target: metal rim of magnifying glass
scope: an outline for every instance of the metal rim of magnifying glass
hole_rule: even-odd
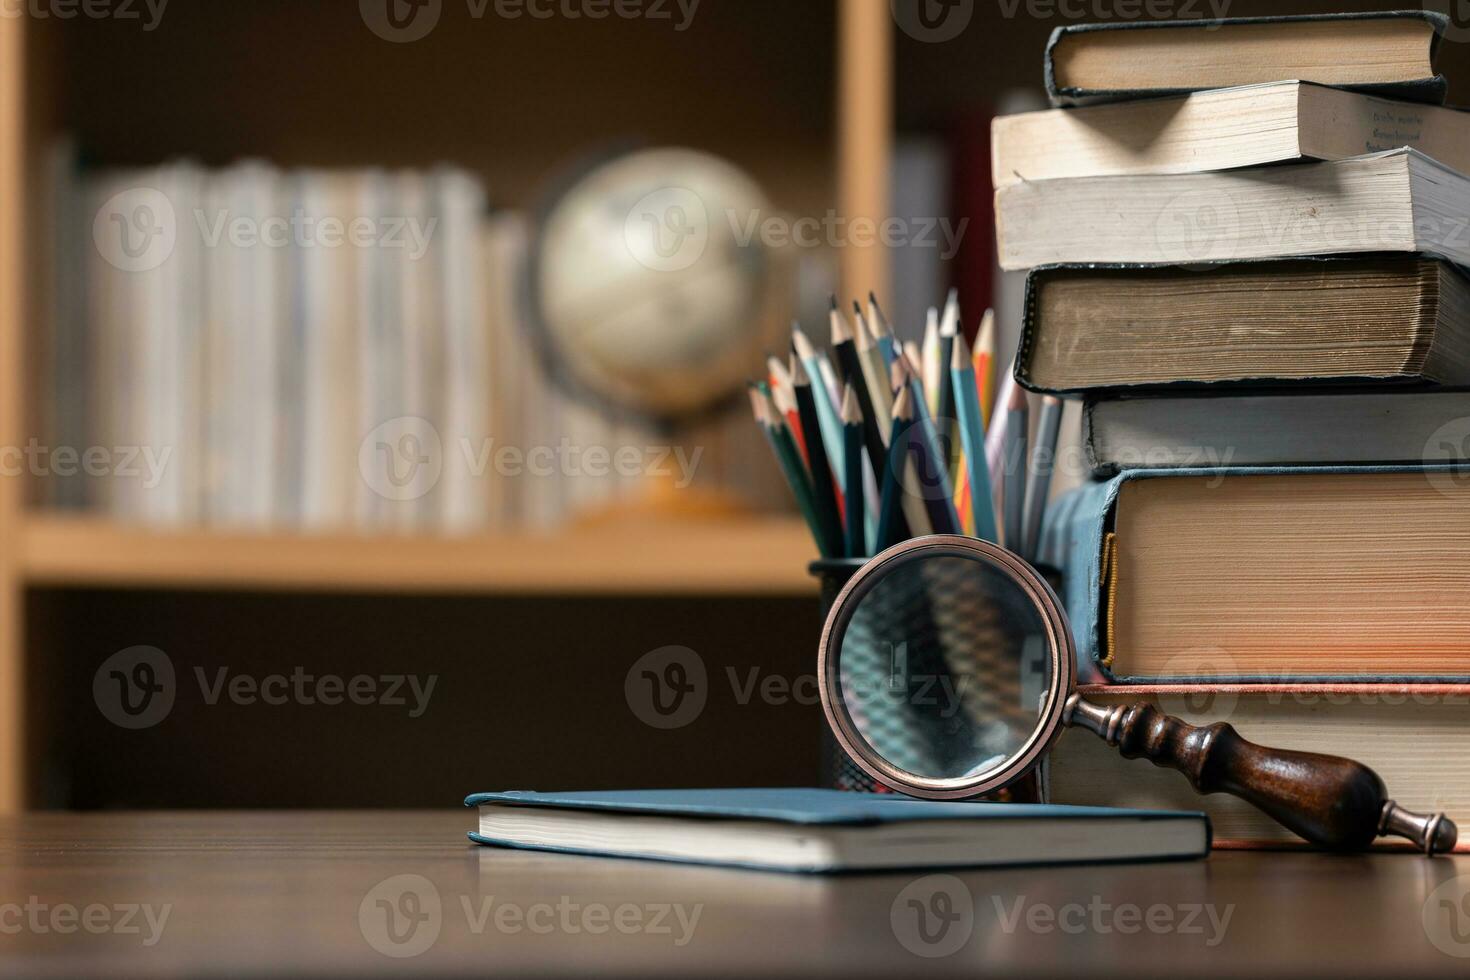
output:
[[[1028,771],[1045,752],[1062,729],[1063,703],[1075,684],[1075,646],[1066,616],[1054,591],[1032,566],[1011,552],[989,542],[958,535],[931,535],[900,543],[874,557],[853,576],[834,601],[820,640],[818,674],[821,700],[828,723],[841,748],[864,772],[884,785],[916,797],[939,800],[968,798],[1000,789]],[[944,555],[978,560],[1003,573],[1026,593],[1039,614],[1047,634],[1051,679],[1041,720],[1025,745],[998,768],[973,776],[946,778],[925,777],[893,766],[880,756],[855,727],[840,695],[841,685],[837,674],[840,649],[833,646],[834,638],[839,645],[861,599],[895,567],[923,558]]]

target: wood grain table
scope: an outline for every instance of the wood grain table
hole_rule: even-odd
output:
[[[236,812],[34,814],[0,820],[0,973],[6,976],[201,975],[762,976],[1108,976],[1466,976],[1470,968],[1470,857],[1336,856],[1298,852],[1219,852],[1199,862],[1010,869],[939,875],[798,876],[487,849],[466,842],[470,811]]]

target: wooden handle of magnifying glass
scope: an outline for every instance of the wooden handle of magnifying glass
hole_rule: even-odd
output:
[[[1198,728],[1167,715],[1146,702],[1107,707],[1089,704],[1073,693],[1064,710],[1064,722],[1090,729],[1118,748],[1125,758],[1147,758],[1156,765],[1181,771],[1200,793],[1225,792],[1246,800],[1309,842],[1334,850],[1362,850],[1380,835],[1406,836],[1429,855],[1453,849],[1458,835],[1455,825],[1441,813],[1423,817],[1404,810],[1388,798],[1381,778],[1369,767],[1342,757],[1265,748],[1245,740],[1226,722]]]

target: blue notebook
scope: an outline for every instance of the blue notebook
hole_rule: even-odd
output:
[[[479,808],[480,825],[469,839],[491,846],[812,873],[849,871],[1204,858],[1210,851],[1210,826],[1203,813],[1044,805],[923,801],[893,794],[869,794],[820,789],[703,789],[699,790],[637,790],[557,793],[507,792],[471,794],[464,805]]]

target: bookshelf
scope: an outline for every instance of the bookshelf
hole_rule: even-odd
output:
[[[786,207],[801,213],[886,214],[893,26],[886,0],[838,0],[794,9],[778,2],[741,21],[740,4],[710,2],[700,14],[735,32],[691,31],[685,38],[638,24],[623,33],[627,47],[605,44],[590,23],[522,23],[504,40],[495,25],[441,34],[438,45],[387,45],[373,37],[338,3],[209,2],[176,12],[151,35],[117,23],[0,17],[0,445],[18,446],[39,429],[35,327],[41,291],[32,256],[45,234],[27,210],[27,191],[48,138],[79,131],[102,164],[148,163],[183,153],[214,165],[254,154],[287,165],[421,165],[452,158],[482,173],[498,202],[534,208],[537,184],[571,146],[605,144],[632,120],[653,119],[641,139],[702,144],[750,169]],[[29,477],[0,476],[0,813],[37,805],[58,729],[71,723],[60,683],[91,674],[105,629],[77,632],[76,620],[139,620],[198,603],[288,604],[299,617],[353,595],[407,602],[470,596],[503,603],[522,598],[664,597],[686,604],[754,596],[784,602],[771,627],[799,637],[788,657],[797,666],[812,652],[802,630],[815,634],[815,585],[804,569],[815,553],[804,527],[792,517],[759,515],[714,521],[644,519],[550,532],[443,538],[156,530],[45,510]],[[848,292],[885,287],[886,264],[881,247],[841,249],[839,274]],[[536,62],[550,32],[566,62],[554,88],[501,102],[481,95],[545,73]],[[816,708],[782,728],[815,740]],[[647,73],[616,71],[625,60],[663,65]],[[514,158],[492,156],[490,146],[516,140]],[[712,91],[729,101],[717,111],[704,101]],[[101,738],[117,733],[82,724]],[[691,77],[707,84],[681,92]],[[482,123],[484,138],[465,134]]]

